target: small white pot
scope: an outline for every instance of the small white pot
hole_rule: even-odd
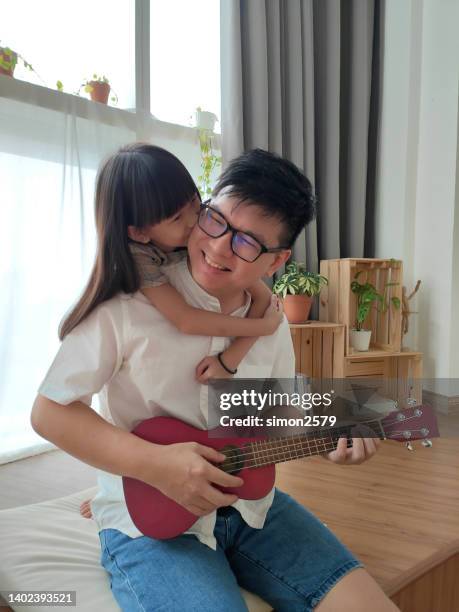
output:
[[[195,116],[196,122],[196,127],[200,129],[204,129],[208,130],[213,131],[217,120],[217,116],[212,112],[196,110]]]
[[[371,335],[371,330],[362,330],[350,329],[350,343],[353,348],[358,351],[368,351],[370,343]]]

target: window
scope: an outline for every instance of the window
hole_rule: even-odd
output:
[[[150,7],[150,75],[151,113],[160,120],[185,125],[194,125],[194,112],[197,107],[214,113],[220,120],[220,4],[218,0],[151,0]],[[216,123],[215,131],[220,132],[220,124]]]
[[[2,33],[1,44],[19,52],[33,67],[42,78],[44,83],[33,73],[23,68],[19,61],[15,74],[18,78],[55,89],[57,80],[63,81],[65,93],[75,93],[86,78],[90,79],[94,73],[107,76],[119,99],[117,106],[121,108],[135,108],[134,33],[134,0],[122,0],[114,3],[110,0],[80,0],[76,3],[60,2],[53,0],[41,0],[35,3],[28,0],[15,0],[8,10],[2,11]],[[81,95],[87,96],[82,89]]]

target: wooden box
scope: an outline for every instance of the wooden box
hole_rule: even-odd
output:
[[[371,311],[364,325],[365,329],[371,329],[372,333],[369,351],[365,353],[368,357],[374,352],[398,353],[401,349],[401,342],[402,332],[401,328],[402,318],[401,307],[396,309],[390,301],[392,297],[398,297],[401,305],[402,295],[402,262],[398,260],[380,259],[337,259],[333,260],[322,260],[320,266],[320,273],[328,278],[329,284],[321,291],[320,300],[319,318],[321,322],[338,322],[345,325],[345,355],[352,355],[358,353],[350,346],[349,337],[349,330],[355,326],[355,322],[357,310],[357,297],[351,290],[351,284],[357,272],[361,272],[357,280],[362,284],[368,282],[374,285],[380,294],[384,294],[384,287],[389,283],[398,283],[387,288],[387,302],[389,306],[385,312],[378,312],[376,305]]]
[[[341,324],[312,321],[305,324],[289,324],[295,353],[296,371],[317,379],[322,378],[327,379],[340,378],[344,377],[344,345],[345,327]]]
[[[408,399],[416,400],[416,404],[422,404],[422,370],[423,364],[421,352],[407,350],[398,353],[390,354],[386,352],[373,352],[371,357],[366,353],[357,353],[353,355],[344,357],[344,377],[349,380],[356,379],[369,379],[373,382],[378,379],[382,379],[380,389],[383,395],[397,401],[400,408],[406,408],[410,405]]]

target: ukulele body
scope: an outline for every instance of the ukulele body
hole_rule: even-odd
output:
[[[208,430],[200,430],[174,418],[166,417],[153,417],[142,422],[131,432],[147,441],[158,444],[167,444],[189,442],[193,441],[218,450],[232,447],[231,457],[216,466],[224,469],[236,460],[242,469],[231,472],[244,480],[244,484],[240,487],[231,488],[217,487],[226,493],[234,493],[240,498],[250,500],[259,499],[267,495],[274,485],[275,477],[275,464],[258,467],[248,467],[243,464],[244,447],[249,443],[263,441],[266,437],[218,437],[210,437]],[[134,478],[123,477],[123,486],[125,499],[130,516],[135,525],[143,534],[156,539],[167,539],[177,536],[189,529],[199,518],[152,486]]]

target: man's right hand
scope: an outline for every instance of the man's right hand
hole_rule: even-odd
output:
[[[164,445],[156,456],[156,462],[155,471],[157,475],[154,482],[148,482],[168,497],[181,505],[190,512],[198,516],[205,516],[220,507],[232,505],[239,498],[235,495],[222,492],[213,485],[225,487],[238,487],[243,485],[243,479],[225,472],[214,465],[224,461],[225,456],[214,449],[195,442]]]

